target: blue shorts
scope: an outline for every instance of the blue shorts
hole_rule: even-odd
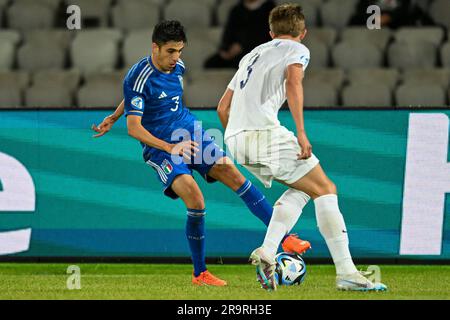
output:
[[[177,176],[185,174],[193,176],[193,170],[196,170],[207,182],[212,183],[217,181],[207,175],[209,171],[216,163],[220,159],[226,156],[225,152],[215,143],[213,139],[202,130],[202,138],[196,139],[192,134],[191,139],[199,144],[198,149],[200,150],[194,158],[193,156],[189,162],[181,156],[171,154],[155,148],[145,148],[143,156],[145,162],[155,170],[157,178],[162,184],[165,195],[173,199],[177,199],[178,195],[171,188],[173,181]]]

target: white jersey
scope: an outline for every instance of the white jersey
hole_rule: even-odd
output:
[[[292,40],[284,39],[275,39],[257,47],[244,57],[239,64],[239,69],[236,73],[228,86],[228,88],[234,91],[227,128],[225,134],[225,139],[245,130],[265,130],[280,127],[280,123],[278,119],[278,111],[286,100],[285,77],[285,72],[288,65],[295,64],[302,64],[305,71],[310,59],[310,53],[307,47],[300,43]]]

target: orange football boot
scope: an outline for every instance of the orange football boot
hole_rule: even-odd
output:
[[[227,282],[216,277],[206,270],[196,277],[193,275],[192,282],[194,285],[203,286],[201,285],[214,286],[226,286]]]
[[[282,246],[283,251],[287,252],[288,253],[295,253],[300,255],[304,253],[308,250],[312,248],[309,242],[301,239],[295,234],[291,234],[283,241]]]

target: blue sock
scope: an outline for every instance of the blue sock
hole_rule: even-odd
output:
[[[267,226],[269,225],[273,212],[273,208],[262,193],[247,179],[245,182],[236,192],[242,199],[253,214],[257,217]],[[285,235],[282,240],[282,242],[289,236]]]
[[[194,267],[194,275],[197,277],[203,272],[207,270],[205,260],[205,227],[204,229],[205,221],[204,223],[205,210],[187,209],[187,213],[186,234],[190,249],[193,263]]]
[[[247,179],[245,182],[236,192],[241,198],[245,203],[252,213],[257,217],[267,226],[269,225],[271,217],[273,212],[273,208],[267,200],[265,196]]]

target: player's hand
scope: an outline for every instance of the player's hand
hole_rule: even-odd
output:
[[[241,45],[238,43],[233,43],[228,50],[221,50],[219,53],[222,58],[226,60],[231,60],[238,56],[238,55],[242,53],[243,50]]]
[[[116,121],[116,120],[118,120],[111,115],[109,116],[107,116],[97,127],[94,123],[91,128],[91,129],[99,134],[93,135],[94,139],[102,136],[108,132],[109,132],[112,127]]]
[[[233,58],[237,57],[240,53],[241,54],[243,50],[241,45],[238,43],[233,43],[228,51],[232,59]]]
[[[175,155],[179,155],[188,160],[190,160],[192,156],[196,156],[197,152],[199,152],[198,143],[190,140],[186,141],[184,141],[177,144],[173,144],[168,148],[170,148],[169,153]]]
[[[309,141],[306,135],[306,133],[300,133],[298,137],[298,142],[301,148],[301,154],[298,155],[298,160],[305,160],[311,157],[312,155],[312,146]]]

